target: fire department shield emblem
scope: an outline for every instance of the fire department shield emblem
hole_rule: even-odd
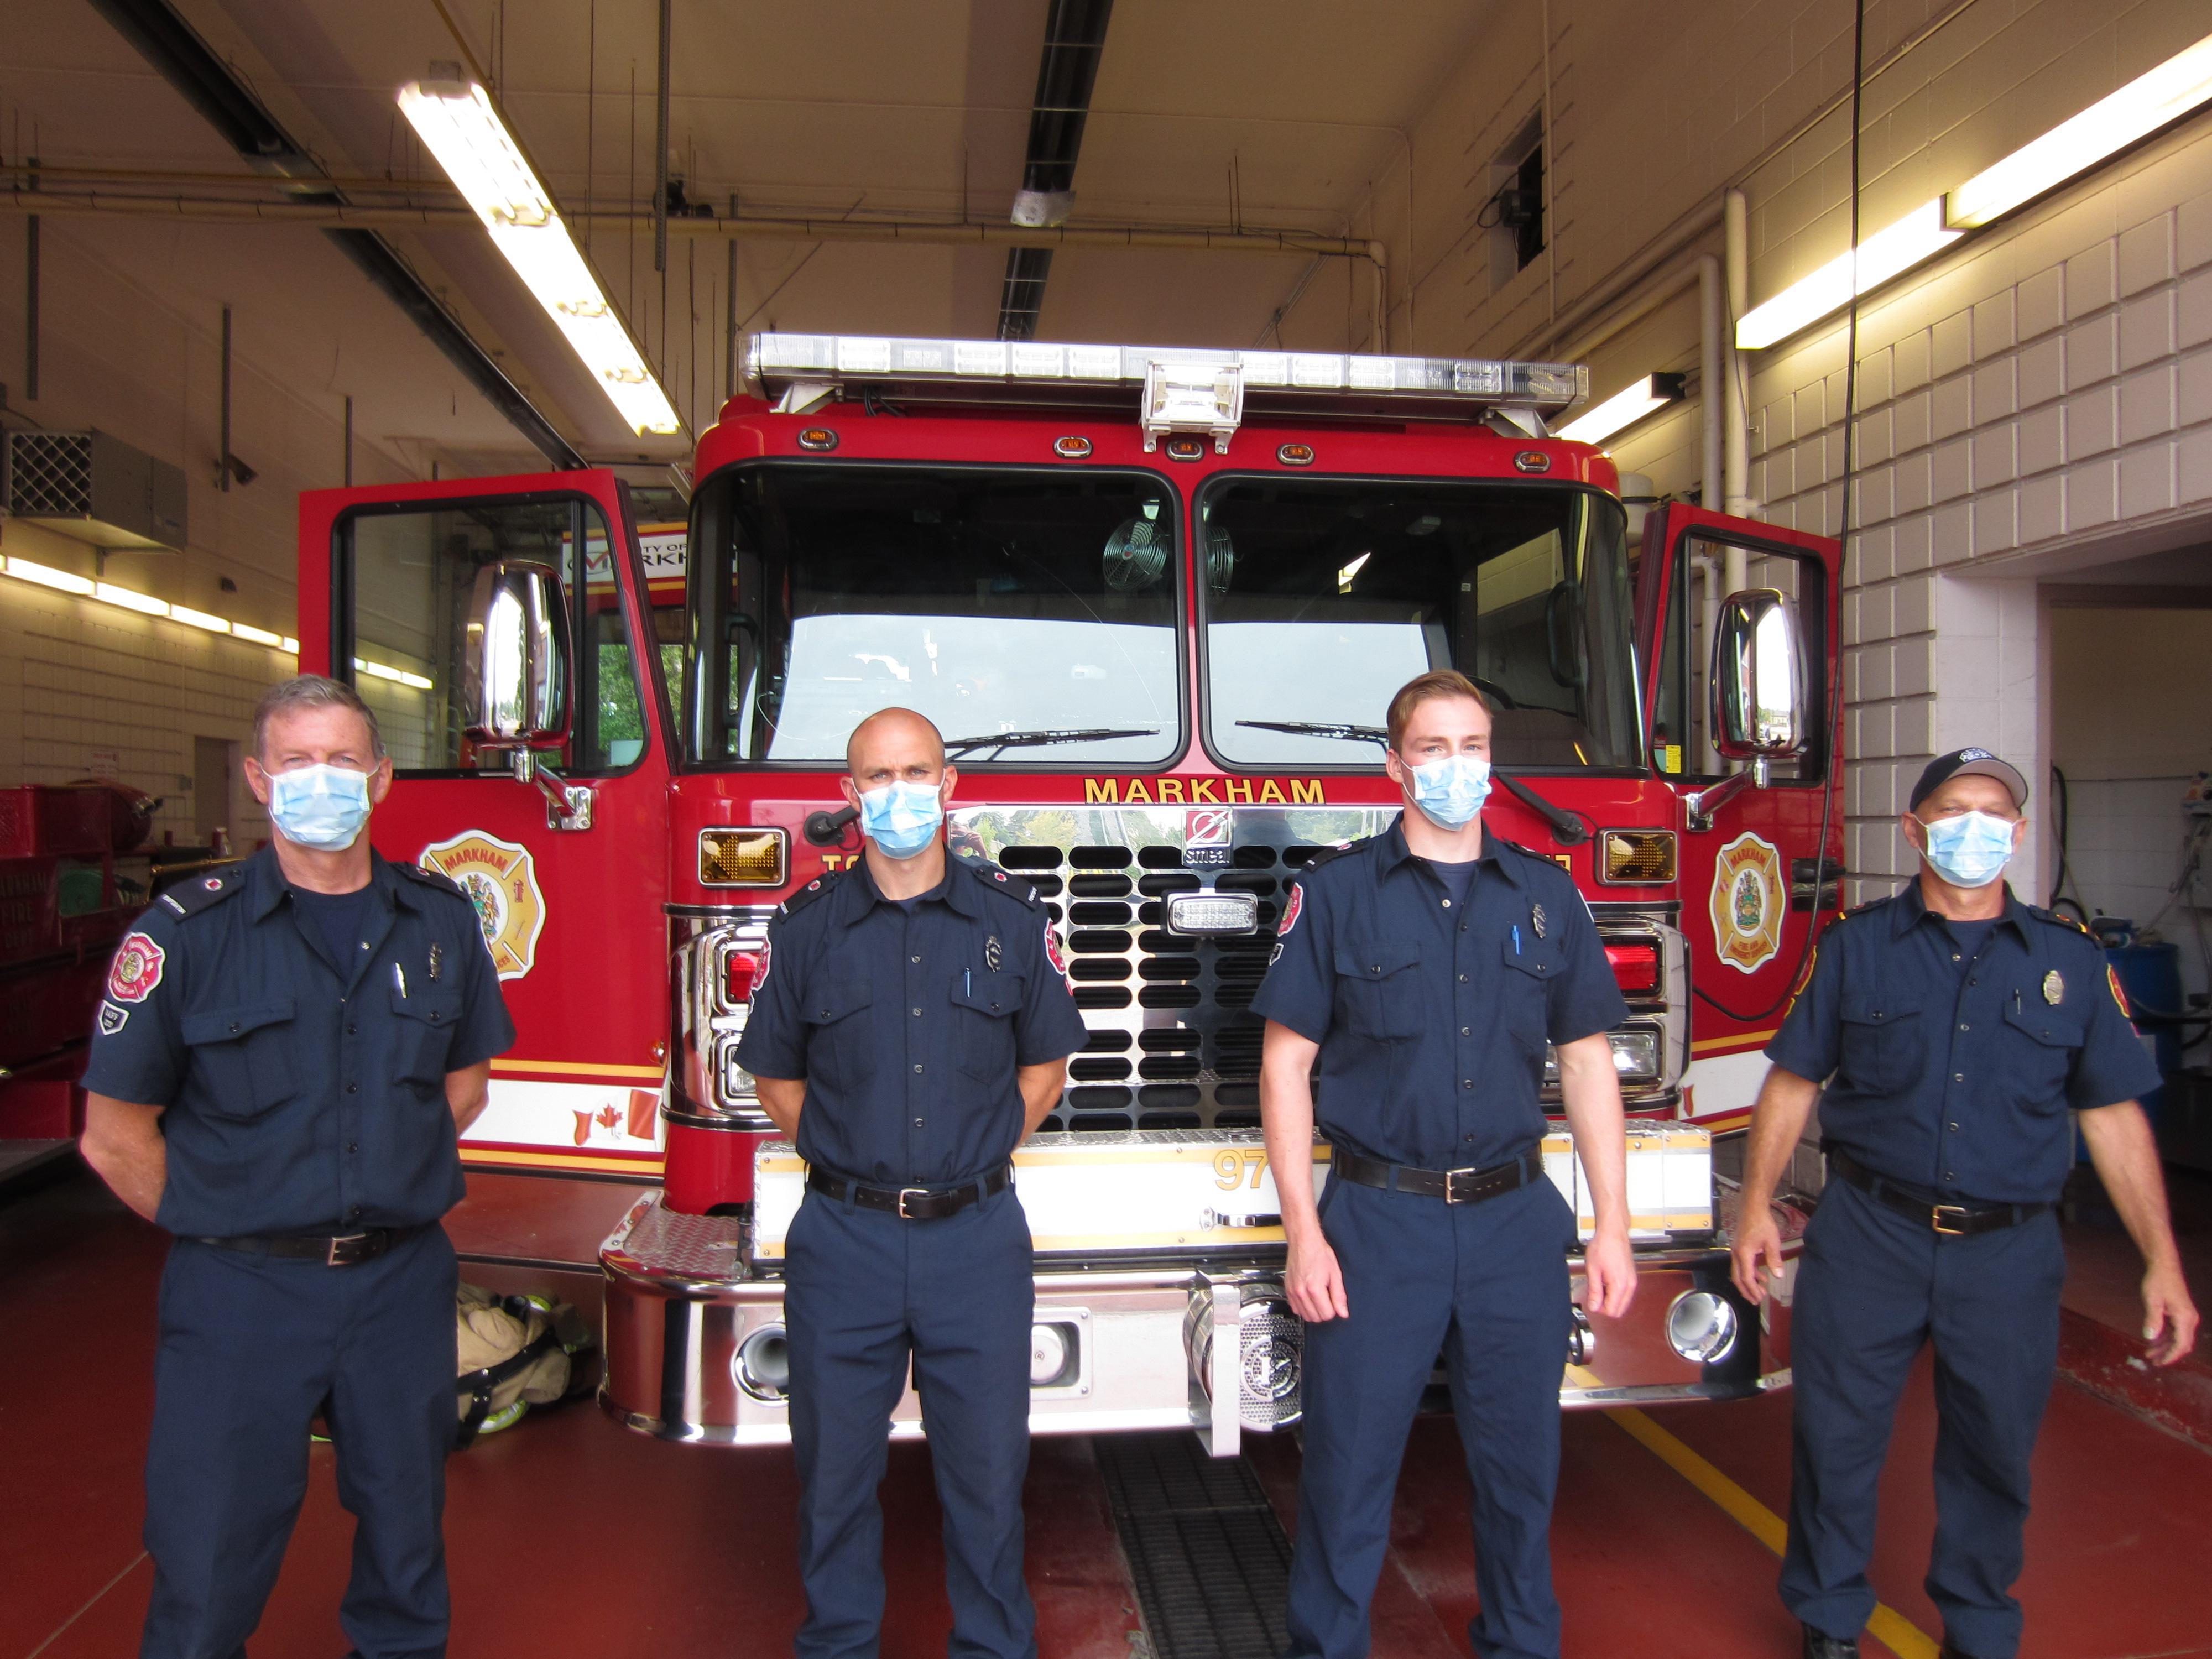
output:
[[[1716,862],[1710,901],[1710,912],[1717,951],[1722,960],[1741,973],[1751,974],[1778,954],[1789,899],[1779,853],[1772,844],[1747,831],[1723,846]]]
[[[1279,939],[1288,936],[1293,929],[1302,910],[1304,892],[1302,883],[1293,883],[1277,931]]]
[[[142,1004],[161,983],[165,963],[165,952],[143,933],[132,932],[125,938],[112,959],[107,981],[107,997],[117,1004]]]
[[[1068,974],[1067,964],[1057,934],[1051,921],[1048,919],[1043,925],[1044,945],[1048,958],[1053,969],[1065,979]]]
[[[423,848],[417,863],[453,879],[470,900],[501,980],[525,977],[534,964],[536,946],[545,921],[546,907],[528,848],[477,830]]]

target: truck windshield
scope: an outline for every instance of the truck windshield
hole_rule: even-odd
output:
[[[848,734],[870,712],[896,704],[923,713],[951,739],[1023,733],[1004,757],[1024,766],[1158,763],[1180,751],[1182,733],[1176,659],[1178,499],[1162,479],[1139,473],[792,463],[734,467],[702,484],[694,506],[691,596],[695,620],[686,658],[687,730],[695,761],[842,762]],[[969,763],[997,758],[991,745],[971,746]]]
[[[1631,604],[1623,549],[1626,514],[1617,502],[1589,490],[1498,483],[1268,477],[1218,479],[1200,500],[1200,534],[1207,550],[1206,640],[1210,744],[1221,760],[1244,765],[1376,764],[1381,757],[1375,735],[1396,688],[1429,669],[1457,668],[1486,690],[1495,712],[1493,753],[1498,765],[1539,769],[1634,767],[1640,759],[1632,656]]]

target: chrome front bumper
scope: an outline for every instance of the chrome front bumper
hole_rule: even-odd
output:
[[[1279,1249],[1229,1258],[1093,1270],[1057,1268],[1037,1273],[1030,1429],[1040,1435],[1189,1427],[1217,1456],[1235,1455],[1242,1433],[1286,1426],[1297,1419],[1301,1328],[1282,1299]],[[641,1200],[600,1249],[606,1281],[603,1408],[629,1429],[666,1440],[723,1445],[775,1444],[790,1436],[782,1389],[782,1283],[750,1275],[741,1257],[741,1220],[675,1213],[657,1194]],[[1755,1311],[1734,1292],[1724,1249],[1639,1249],[1638,1297],[1622,1320],[1577,1313],[1577,1352],[1565,1358],[1560,1394],[1563,1407],[1595,1407],[1741,1398],[1788,1385],[1788,1286]],[[892,1414],[893,1438],[921,1436],[921,1403],[910,1386]],[[1669,1323],[1713,1348],[1711,1359],[1686,1358],[1669,1334]],[[1569,1259],[1578,1304],[1583,1289],[1579,1257]],[[1733,1337],[1722,1343],[1715,1328],[1732,1323]]]

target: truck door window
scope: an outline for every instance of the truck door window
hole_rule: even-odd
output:
[[[1629,768],[1640,759],[1621,507],[1590,491],[1440,480],[1267,479],[1218,480],[1200,501],[1200,532],[1209,546],[1206,641],[1211,748],[1223,761],[1243,765],[1375,765],[1380,750],[1358,735],[1282,727],[1382,726],[1389,698],[1401,684],[1431,669],[1455,668],[1474,678],[1493,705],[1495,757],[1501,766],[1542,769]]]
[[[1653,737],[1654,764],[1661,772],[1693,781],[1718,778],[1725,769],[1711,744],[1711,629],[1719,602],[1724,597],[1727,544],[1700,536],[1685,536],[1680,544],[1663,626]],[[1795,605],[1807,650],[1808,748],[1799,758],[1771,763],[1770,776],[1776,781],[1815,781],[1826,777],[1826,714],[1827,693],[1826,585],[1823,566],[1813,556],[1745,545],[1746,587],[1771,587],[1784,592]]]
[[[949,739],[1006,735],[1027,738],[1001,752],[980,745],[958,760],[963,767],[1003,760],[1028,768],[1158,763],[1181,751],[1182,725],[1176,647],[1179,502],[1164,481],[1146,474],[769,462],[731,469],[702,483],[695,498],[691,556],[694,614],[686,662],[687,732],[695,761],[842,763],[848,735],[864,716],[886,706],[908,706],[933,720]]]
[[[577,498],[440,503],[434,508],[364,509],[340,520],[335,661],[377,714],[388,750],[402,772],[506,774],[510,763],[504,756],[478,757],[465,738],[460,670],[469,609],[477,572],[495,559],[529,559],[559,571],[571,615],[572,738],[556,763],[582,776],[623,770],[641,758],[654,706],[639,684],[615,558],[621,548],[597,504]]]

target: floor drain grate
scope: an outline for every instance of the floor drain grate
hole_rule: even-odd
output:
[[[1275,1659],[1285,1645],[1285,1603],[1291,1545],[1253,1469],[1241,1458],[1215,1460],[1206,1455],[1194,1433],[1099,1435],[1092,1443],[1157,1659]]]

